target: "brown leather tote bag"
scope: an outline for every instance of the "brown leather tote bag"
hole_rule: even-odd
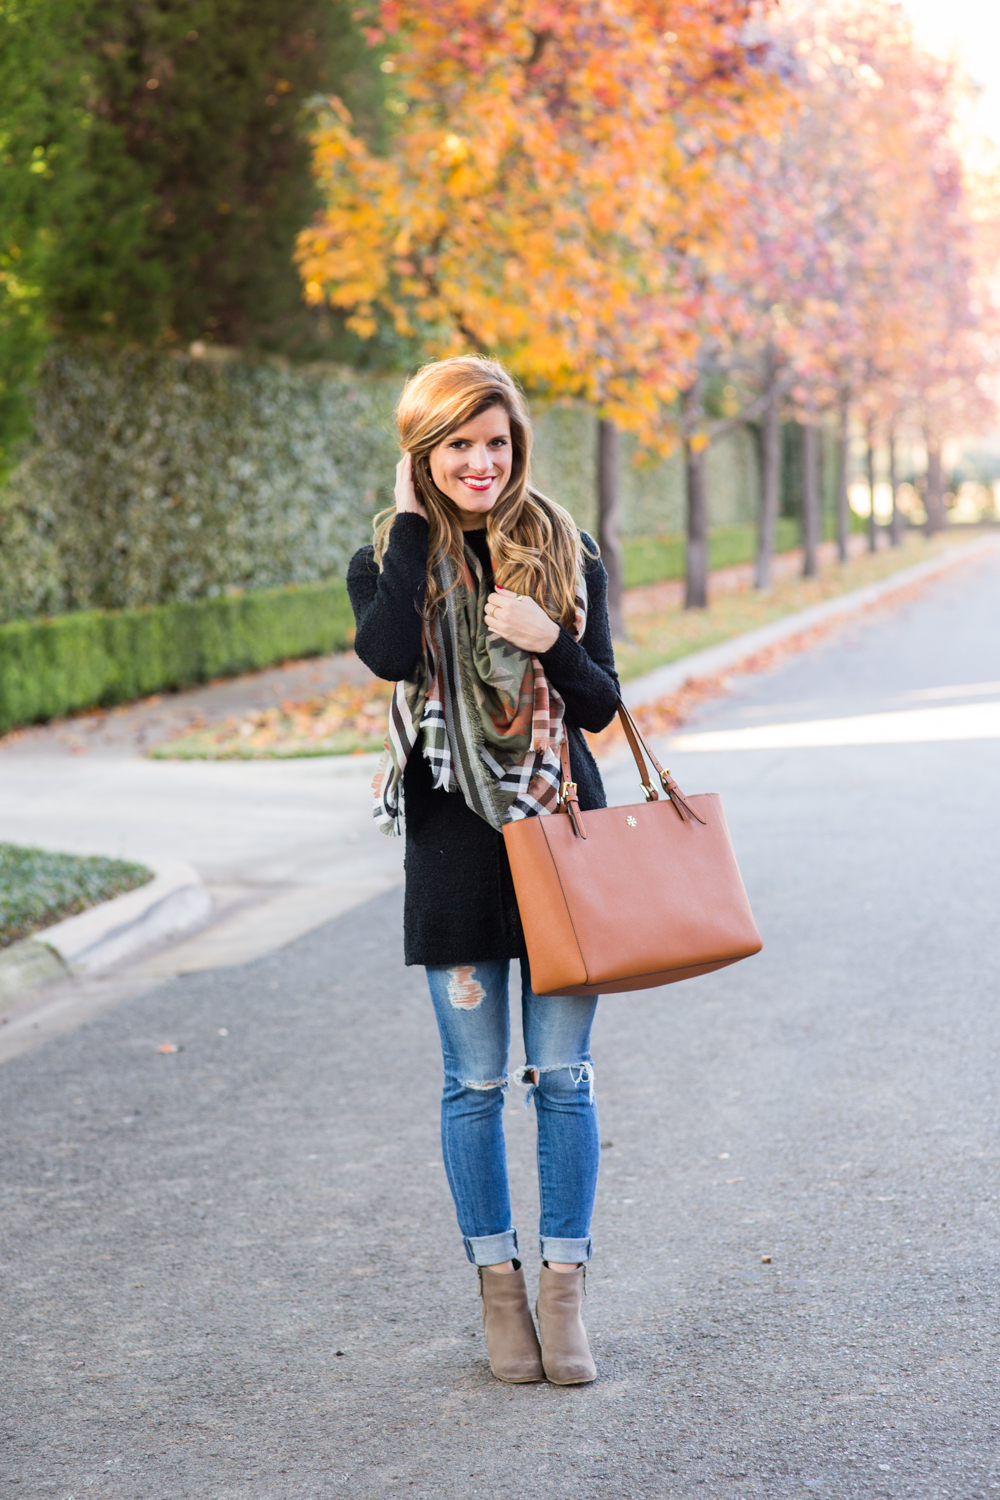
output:
[[[744,890],[718,793],[684,797],[668,771],[663,769],[649,750],[621,700],[617,711],[639,771],[646,802],[642,804],[581,812],[570,773],[566,739],[562,746],[562,785],[559,811],[506,824],[503,831],[528,951],[533,989],[541,995],[614,993],[661,986],[716,970],[760,951],[762,944]],[[640,744],[655,768],[665,797],[661,801],[640,753]]]

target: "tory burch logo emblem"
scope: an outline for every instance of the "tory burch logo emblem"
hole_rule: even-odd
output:
[[[637,821],[635,817],[631,815],[628,815],[626,820],[628,825],[632,827],[637,826]]]

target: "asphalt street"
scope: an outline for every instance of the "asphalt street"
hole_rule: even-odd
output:
[[[587,1311],[600,1377],[591,1388],[504,1387],[487,1370],[473,1270],[465,1263],[438,1155],[438,1047],[422,973],[402,967],[399,890],[388,892],[258,962],[176,978],[0,1068],[3,1115],[4,1493],[28,1500],[419,1496],[778,1500],[885,1496],[984,1500],[1000,1491],[998,1164],[1000,746],[985,717],[947,718],[947,709],[1000,701],[1000,559],[981,559],[707,705],[688,733],[729,737],[672,746],[669,763],[685,791],[720,790],[765,947],[758,958],[680,986],[601,1000],[594,1048],[604,1149]],[[908,711],[928,707],[894,743],[759,744],[740,731]],[[513,1096],[506,1114],[517,1218],[529,1273],[536,1271],[533,1119]],[[614,802],[637,801],[634,770],[617,761],[606,777]]]

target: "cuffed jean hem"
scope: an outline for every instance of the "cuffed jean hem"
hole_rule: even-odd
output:
[[[464,1237],[463,1241],[468,1259],[474,1265],[486,1267],[499,1264],[517,1258],[518,1246],[516,1228],[490,1236],[472,1237]],[[567,1241],[558,1243],[576,1243]]]
[[[540,1236],[539,1245],[542,1260],[559,1264],[587,1263],[592,1257],[592,1241],[590,1237],[577,1239]]]

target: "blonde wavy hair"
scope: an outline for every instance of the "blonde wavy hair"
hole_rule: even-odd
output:
[[[430,453],[454,431],[493,406],[503,407],[510,421],[512,464],[508,483],[485,519],[488,547],[494,563],[496,582],[504,589],[532,597],[554,619],[572,631],[576,618],[576,597],[582,549],[580,534],[568,511],[533,488],[529,480],[532,432],[526,404],[512,377],[497,360],[480,356],[456,356],[427,364],[407,381],[396,409],[400,448],[411,455],[414,489],[427,514],[430,531],[425,612],[431,618],[447,592],[437,584],[436,571],[447,556],[454,560],[459,578],[464,568],[464,541],[459,507],[435,485],[430,468]],[[393,507],[375,518],[375,554],[380,566],[397,513]]]

